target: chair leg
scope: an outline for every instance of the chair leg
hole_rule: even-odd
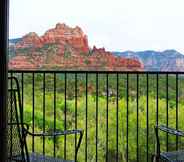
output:
[[[159,156],[157,155],[152,155],[151,158],[151,162],[159,162]]]
[[[151,158],[151,162],[154,162],[155,155],[152,155]]]
[[[155,158],[156,156],[155,160],[156,158],[156,162],[159,162],[159,156],[156,155]]]

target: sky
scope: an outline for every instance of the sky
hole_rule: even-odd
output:
[[[184,54],[184,0],[10,0],[10,17],[9,38],[16,38],[21,37],[27,33],[31,32],[35,32],[40,35],[42,35],[49,29],[54,27],[58,22],[65,23],[71,27],[80,26],[84,32],[88,37],[90,47],[94,45],[98,47],[104,47],[110,51],[125,51],[130,50],[134,51],[153,50],[162,51],[168,49],[175,49]]]

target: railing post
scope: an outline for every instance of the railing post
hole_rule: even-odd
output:
[[[6,119],[6,114],[7,88],[7,57],[8,33],[8,13],[9,5],[8,0],[1,0],[0,3],[0,162],[6,162],[7,160],[7,151],[6,147],[7,143],[6,138],[6,128],[7,124]]]

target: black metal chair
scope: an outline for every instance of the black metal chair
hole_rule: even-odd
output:
[[[8,157],[9,161],[38,162],[43,162],[41,161],[48,162],[52,161],[61,162],[76,162],[77,160],[77,154],[82,140],[83,134],[83,130],[66,130],[61,132],[43,133],[33,133],[29,132],[29,126],[25,123],[23,123],[23,108],[21,102],[21,98],[19,84],[17,78],[13,77],[9,77],[8,79],[10,84],[9,83],[8,96]],[[64,160],[35,153],[31,153],[29,154],[27,145],[26,140],[27,135],[29,135],[37,137],[56,137],[64,135],[70,135],[73,134],[75,135],[79,134],[80,136],[78,140],[78,143],[75,150],[75,160]]]
[[[155,126],[156,142],[157,146],[156,144],[156,155],[155,153],[152,157],[152,161],[156,160],[156,162],[162,161],[169,162],[184,162],[184,150],[173,151],[169,152],[161,152],[160,150],[160,146],[159,131],[165,132],[169,134],[177,136],[184,137],[184,131],[178,130],[162,125],[158,126],[159,125]]]

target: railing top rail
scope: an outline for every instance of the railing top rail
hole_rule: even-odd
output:
[[[75,73],[90,73],[94,74],[98,73],[105,74],[184,74],[184,71],[78,71],[80,70],[74,71],[70,71],[54,70],[9,70],[10,74],[11,72],[14,73],[72,73],[70,74]]]

